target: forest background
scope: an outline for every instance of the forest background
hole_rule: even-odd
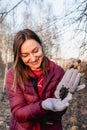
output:
[[[20,30],[25,28],[29,28],[36,32],[40,37],[43,43],[43,46],[45,50],[46,55],[51,59],[65,68],[65,66],[71,62],[71,59],[80,59],[84,62],[87,62],[87,1],[85,0],[34,0],[11,0],[13,1],[8,0],[4,1],[5,0],[0,0],[0,83],[2,83],[2,88],[0,87],[3,92],[5,85],[5,76],[8,69],[12,64],[13,62],[13,55],[12,48],[14,36],[16,32]],[[4,83],[3,81],[4,78]]]

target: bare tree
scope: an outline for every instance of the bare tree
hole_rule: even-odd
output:
[[[7,6],[5,9],[1,9],[0,14],[0,23],[2,23],[6,16],[11,12],[22,2],[24,1],[22,0],[19,1],[19,2],[10,9],[8,11]]]
[[[80,44],[80,48],[79,46],[80,52],[79,56],[81,56],[85,54],[87,54],[87,0],[73,0],[74,4],[70,6],[72,7],[71,8],[66,10],[66,12],[64,18],[64,22],[65,22],[64,24],[66,27],[67,28],[71,26],[73,26],[74,32],[75,34],[73,38],[75,39],[79,39],[78,41]]]

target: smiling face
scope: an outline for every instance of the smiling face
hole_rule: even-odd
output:
[[[22,61],[23,61],[25,65],[29,66],[32,70],[36,70],[40,69],[41,64],[43,59],[43,53],[42,48],[38,42],[32,39],[28,40],[27,40],[22,44],[21,49],[21,55]]]

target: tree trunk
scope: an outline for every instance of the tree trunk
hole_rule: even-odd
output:
[[[6,92],[5,91],[5,87],[6,83],[5,85],[6,79],[6,75],[8,68],[8,63],[6,63],[5,68],[4,80],[2,89],[2,93]]]

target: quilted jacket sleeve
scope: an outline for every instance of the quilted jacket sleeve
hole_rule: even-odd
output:
[[[6,79],[6,89],[8,97],[10,103],[11,111],[13,116],[16,120],[17,121],[21,123],[28,122],[26,121],[32,120],[36,120],[40,118],[44,113],[45,115],[47,111],[46,111],[42,109],[40,104],[41,104],[42,101],[38,101],[33,103],[32,102],[29,106],[26,102],[22,91],[19,87],[15,93],[13,90],[11,90],[13,82],[13,72],[14,71],[10,70],[7,72]]]

